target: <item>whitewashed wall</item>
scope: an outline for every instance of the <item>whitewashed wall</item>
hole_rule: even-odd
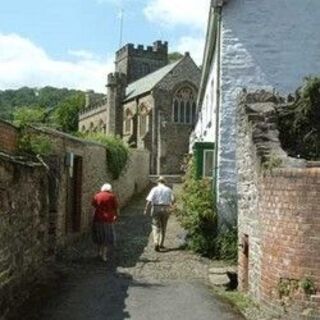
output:
[[[192,148],[194,142],[202,141],[203,142],[216,142],[216,122],[217,100],[218,99],[217,92],[217,87],[218,83],[217,81],[218,67],[217,54],[215,54],[208,79],[202,104],[195,129],[191,137],[190,144]]]
[[[320,74],[320,0],[229,0],[222,11],[221,84],[221,110],[219,128],[219,142],[220,146],[218,180],[220,196],[224,193],[231,194],[236,192],[235,150],[236,148],[235,123],[236,98],[240,90],[245,87],[252,89],[257,88],[274,89],[283,94],[295,91],[306,75]]]

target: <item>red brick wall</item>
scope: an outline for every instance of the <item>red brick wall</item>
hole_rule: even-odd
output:
[[[17,147],[18,133],[17,128],[16,128],[10,124],[4,121],[0,120],[0,151],[4,151],[10,153],[15,153]]]
[[[259,208],[260,220],[263,225],[263,229],[261,241],[262,256],[261,265],[261,300],[275,306],[284,306],[288,309],[302,309],[308,306],[314,306],[318,309],[320,318],[320,303],[310,303],[315,299],[305,294],[301,287],[292,289],[289,295],[284,295],[280,299],[281,288],[287,288],[296,283],[301,284],[301,280],[307,277],[313,281],[317,288],[317,294],[320,294],[320,168],[310,169],[280,169],[269,175],[262,178],[261,182]]]

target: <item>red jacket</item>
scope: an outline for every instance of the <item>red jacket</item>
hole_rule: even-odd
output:
[[[92,204],[95,208],[94,219],[95,222],[102,222],[111,223],[115,222],[115,217],[117,216],[118,202],[114,193],[110,192],[99,192],[94,196],[92,200]]]

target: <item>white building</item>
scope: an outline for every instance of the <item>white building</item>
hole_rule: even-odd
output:
[[[215,159],[217,194],[219,203],[225,208],[226,199],[236,194],[236,184],[237,180],[235,162],[236,139],[235,135],[236,99],[242,88],[275,90],[281,94],[285,95],[295,91],[302,83],[303,78],[308,75],[316,75],[320,73],[320,38],[318,34],[320,27],[320,0],[211,0],[205,49],[202,67],[202,77],[198,101],[199,119],[191,139],[192,144],[196,141],[214,142],[216,151],[216,161]],[[235,212],[223,210],[223,217],[231,223],[235,218]]]

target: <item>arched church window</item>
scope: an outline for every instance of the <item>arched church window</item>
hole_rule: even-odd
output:
[[[99,132],[106,133],[106,125],[103,120],[100,120],[99,123]]]
[[[196,103],[195,101],[196,99],[194,90],[190,87],[183,87],[176,92],[173,99],[173,122],[176,123],[187,124],[191,124],[195,123],[196,120],[195,115],[195,108],[193,111],[193,107]]]
[[[175,123],[179,122],[179,109],[180,105],[178,100],[176,99],[174,102],[174,114],[173,119]]]
[[[190,101],[187,101],[186,106],[186,123],[190,124],[191,122],[191,111],[192,113]]]
[[[144,136],[149,130],[149,112],[150,110],[143,104],[142,104],[139,109],[139,134],[140,136]]]
[[[84,124],[81,129],[82,132],[86,132],[86,128]]]
[[[196,102],[193,102],[192,105],[192,123],[195,123],[197,121],[196,116]]]
[[[95,123],[91,122],[89,128],[89,132],[94,132],[94,124]]]
[[[131,134],[132,132],[132,121],[133,115],[131,111],[129,110],[131,109],[127,109],[125,112],[124,123],[124,133],[127,134]]]

